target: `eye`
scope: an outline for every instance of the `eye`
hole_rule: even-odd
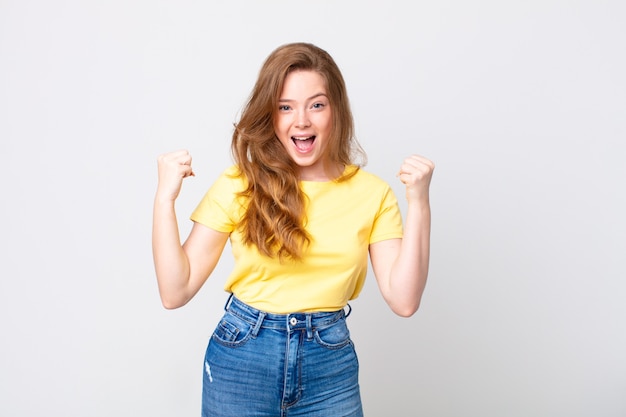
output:
[[[287,111],[291,110],[291,107],[288,105],[280,105],[279,107],[279,111]]]
[[[318,103],[314,103],[312,106],[313,109],[321,109],[325,107],[325,104],[321,102],[316,102]]]

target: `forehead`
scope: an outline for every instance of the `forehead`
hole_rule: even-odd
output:
[[[311,93],[315,94],[322,93],[326,94],[327,89],[326,86],[326,81],[323,76],[316,71],[310,70],[296,70],[289,73],[284,80],[281,97],[285,96],[307,94]]]

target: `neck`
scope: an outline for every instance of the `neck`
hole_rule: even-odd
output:
[[[335,164],[325,166],[320,170],[310,170],[305,167],[301,167],[299,174],[299,179],[302,181],[308,181],[319,182],[330,181],[339,178],[343,173],[345,168],[343,165]]]

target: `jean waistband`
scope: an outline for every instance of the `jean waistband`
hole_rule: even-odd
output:
[[[308,332],[316,328],[322,328],[330,326],[339,320],[343,319],[349,315],[351,311],[350,305],[347,314],[343,309],[330,312],[318,312],[306,313],[300,312],[285,314],[280,314],[264,312],[246,304],[231,294],[225,306],[226,311],[248,322],[257,328],[269,328],[279,330],[291,330],[304,329]]]

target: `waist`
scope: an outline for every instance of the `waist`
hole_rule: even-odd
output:
[[[332,325],[336,322],[346,318],[349,314],[351,309],[346,313],[343,309],[327,312],[313,312],[309,313],[297,312],[285,314],[280,314],[265,312],[248,305],[235,297],[231,295],[224,309],[232,314],[253,325],[260,326],[262,328],[269,328],[279,330],[292,330],[303,329],[310,330],[313,328],[324,328]]]

